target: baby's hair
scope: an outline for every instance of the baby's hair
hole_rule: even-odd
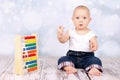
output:
[[[77,6],[74,10],[73,15],[76,10],[81,8],[82,9],[86,9],[90,15],[90,13],[89,8],[83,5],[81,5]]]
[[[87,7],[83,5],[80,5],[78,6],[74,9],[82,8],[87,9],[89,11],[88,7]]]

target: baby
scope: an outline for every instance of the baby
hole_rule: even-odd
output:
[[[100,76],[100,75],[102,72],[102,64],[100,59],[96,57],[95,57],[94,53],[97,49],[98,47],[97,38],[94,32],[90,29],[88,27],[89,22],[91,21],[90,12],[88,8],[86,6],[80,5],[75,8],[73,13],[72,20],[74,24],[74,29],[69,29],[71,30],[66,31],[66,33],[64,33],[64,28],[62,26],[58,27],[57,32],[57,36],[58,40],[62,43],[64,43],[68,41],[69,41],[69,49],[66,56],[62,56],[58,61],[58,69],[66,71],[67,74],[72,74],[77,72],[77,68],[80,68],[85,69],[86,72],[91,75]]]

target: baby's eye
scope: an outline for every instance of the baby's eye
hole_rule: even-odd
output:
[[[83,17],[83,19],[87,19],[87,17]]]
[[[76,19],[79,19],[79,17],[76,17]]]

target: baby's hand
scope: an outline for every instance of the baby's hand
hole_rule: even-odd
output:
[[[94,52],[95,50],[96,52],[96,47],[95,47],[93,42],[91,41],[89,41],[90,45],[90,51]]]
[[[65,34],[64,31],[64,27],[60,26],[59,28],[58,26],[57,33],[57,37],[60,42],[63,43],[67,42],[69,39],[69,34],[68,30]]]

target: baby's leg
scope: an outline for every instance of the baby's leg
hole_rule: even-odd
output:
[[[102,64],[100,59],[94,56],[91,56],[93,57],[89,57],[87,60],[87,64],[86,62],[87,67],[85,68],[88,73],[88,74],[98,76],[100,76],[102,72]]]
[[[90,75],[99,76],[101,75],[101,72],[96,68],[91,68],[89,72],[88,72]]]
[[[69,66],[65,66],[63,69],[65,70],[67,74],[73,74],[77,72],[77,69],[73,68],[75,67]]]

